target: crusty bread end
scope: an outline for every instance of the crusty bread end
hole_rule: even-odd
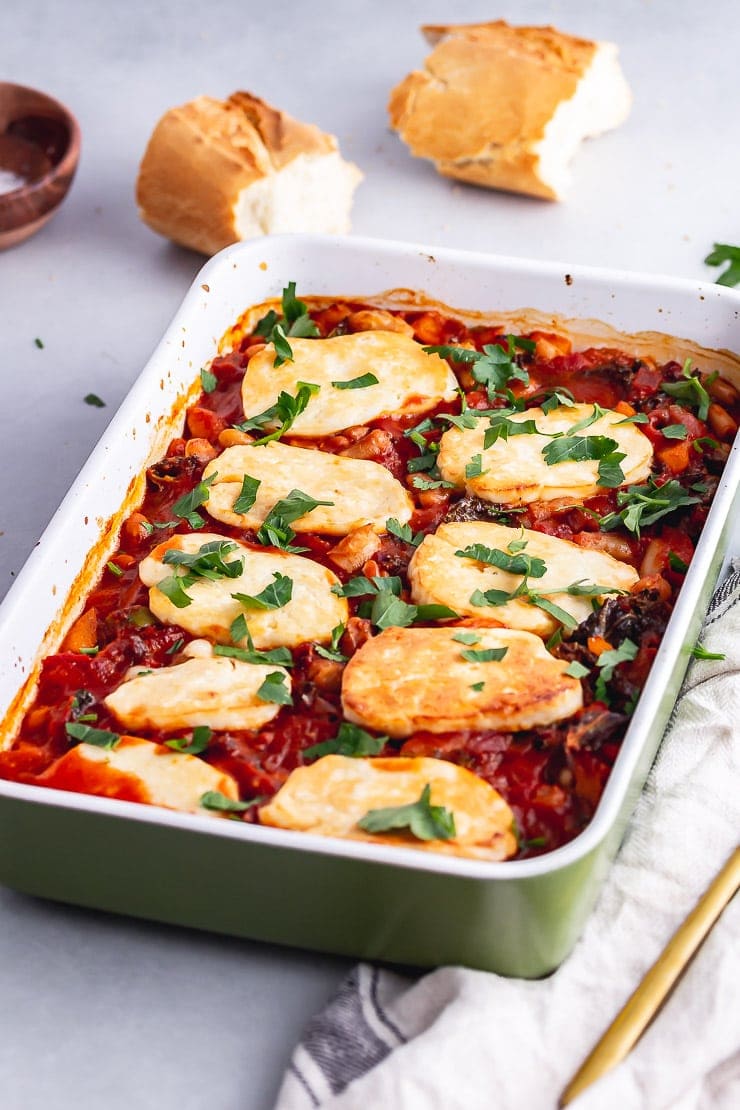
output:
[[[238,240],[272,233],[302,231],[341,233],[348,231],[353,191],[363,176],[357,167],[341,158],[336,139],[312,125],[300,122],[246,92],[236,92],[224,102],[204,96],[167,112],[158,122],[142,160],[137,185],[137,199],[141,218],[154,230],[176,242],[209,255]]]
[[[568,164],[582,140],[619,125],[628,114],[632,97],[617,61],[617,49],[613,44],[595,42],[564,34],[552,27],[512,27],[502,21],[471,25],[427,26],[421,29],[434,48],[421,71],[411,72],[391,93],[389,105],[391,123],[414,155],[432,159],[441,174],[479,185],[560,200],[569,182]]]

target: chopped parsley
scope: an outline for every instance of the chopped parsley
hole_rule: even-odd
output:
[[[688,430],[683,423],[678,423],[663,427],[660,431],[665,438],[679,440],[685,440],[688,434]]]
[[[728,266],[716,280],[716,284],[732,287],[740,284],[740,247],[727,244],[715,243],[712,252],[704,259],[705,265],[719,266],[727,262]]]
[[[651,525],[664,516],[673,512],[677,509],[698,503],[699,498],[688,493],[678,480],[674,479],[658,485],[651,475],[646,484],[630,486],[616,494],[618,510],[600,518],[601,529],[608,531],[621,526],[639,537],[641,528]]]
[[[106,402],[101,399],[96,393],[88,393],[83,399],[86,404],[90,406],[99,408],[106,407]]]
[[[34,341],[35,346],[39,349],[43,349],[44,348],[44,344],[42,340],[40,338],[36,337]]]
[[[121,738],[119,734],[106,730],[95,728],[79,722],[66,722],[65,729],[68,736],[78,743],[84,743],[107,749],[114,749]]]
[[[579,679],[585,677],[590,673],[589,668],[582,664],[577,660],[573,660],[564,671],[564,674]]]
[[[395,518],[391,518],[386,521],[386,531],[397,538],[415,547],[419,545],[426,536],[423,532],[414,533],[409,524],[402,524]]]
[[[263,799],[258,797],[247,802],[243,802],[232,799],[218,791],[207,791],[200,798],[200,807],[220,812],[235,813],[239,813],[244,812],[253,806],[259,803]]]
[[[234,426],[241,431],[263,430],[266,426],[275,425],[274,430],[253,442],[252,446],[258,446],[280,439],[290,428],[298,417],[306,408],[311,398],[319,392],[320,386],[313,383],[297,382],[297,393],[293,395],[285,391],[280,392],[276,403],[263,412]]]
[[[672,550],[668,552],[668,560],[670,568],[675,572],[684,574],[688,569],[688,564],[673,551]]]
[[[319,656],[330,661],[340,663],[347,663],[347,658],[339,649],[339,644],[346,628],[344,624],[339,624],[332,630],[330,647],[328,648],[318,644],[314,644],[314,649]]]
[[[243,476],[241,489],[232,507],[233,512],[239,514],[245,514],[251,509],[255,502],[258,490],[261,483],[260,480],[246,474]]]
[[[569,434],[552,440],[541,451],[547,465],[551,466],[567,460],[579,461],[590,460],[598,460],[598,484],[607,488],[615,488],[625,480],[620,464],[626,456],[623,452],[618,451],[618,441],[606,436],[583,436]]]
[[[293,665],[292,655],[288,647],[279,647],[271,650],[261,651],[255,649],[250,635],[247,629],[246,635],[239,639],[247,639],[248,648],[241,648],[237,646],[225,645],[215,645],[213,649],[214,655],[234,658],[240,661],[254,664],[277,665],[289,668]]]
[[[480,681],[472,684],[471,683],[469,688],[475,692],[479,692],[483,690],[485,683],[484,681]]]
[[[350,390],[366,388],[373,385],[378,384],[378,379],[373,373],[369,372],[355,378],[348,380],[341,380],[331,381],[332,387],[339,390]]]
[[[257,533],[257,539],[261,544],[278,548],[291,552],[303,552],[305,548],[292,546],[292,540],[296,537],[291,525],[297,520],[319,506],[332,506],[334,502],[317,500],[299,489],[292,489],[286,497],[278,500],[268,514]]]
[[[115,563],[111,560],[106,563],[106,568],[116,577],[121,577],[124,573],[121,567],[120,567]]]
[[[230,595],[246,609],[274,610],[284,606],[292,599],[293,581],[290,577],[283,575],[276,571],[273,575],[273,581],[258,594],[253,596],[238,592]]]
[[[196,511],[201,506],[209,499],[209,488],[216,478],[218,473],[214,472],[209,478],[199,481],[195,487],[174,503],[172,511],[175,516],[185,520],[194,531],[203,527],[205,522],[201,514]],[[169,526],[163,523],[162,527]]]
[[[445,345],[423,347],[424,353],[437,355],[454,362],[467,365],[474,380],[485,387],[490,401],[498,394],[502,394],[511,381],[520,381],[526,385],[529,381],[529,373],[516,362],[517,351],[532,352],[535,348],[535,342],[518,336],[507,335],[502,337],[507,342],[505,347],[497,343],[484,345],[482,352],[466,348]]]
[[[422,490],[429,490],[443,488],[451,489],[455,488],[454,483],[440,479],[432,479],[426,478],[416,473],[411,480],[412,485],[416,488]]]
[[[165,745],[178,753],[196,756],[202,754],[208,747],[212,734],[212,730],[207,726],[195,726],[192,731],[192,736],[189,738],[173,738],[165,741]]]
[[[500,661],[504,658],[508,651],[508,647],[501,648],[471,649],[465,649],[460,653],[464,659],[471,662],[483,662]]]
[[[726,657],[724,653],[714,653],[707,650],[702,645],[696,644],[691,650],[691,655],[698,660],[724,660]]]
[[[466,479],[469,479],[481,476],[488,472],[483,470],[482,465],[482,455],[479,453],[472,456],[471,461],[465,465],[465,475]]]
[[[474,632],[458,631],[453,634],[452,640],[469,646],[480,642],[481,638],[481,634]]]
[[[681,380],[674,382],[662,381],[660,387],[665,393],[675,398],[682,404],[690,408],[695,408],[700,420],[706,421],[711,400],[698,372],[694,375],[691,371],[692,360],[687,357],[682,368]],[[708,382],[713,381],[717,375],[716,373],[708,378]]]
[[[218,384],[218,380],[215,374],[206,368],[200,370],[200,378],[203,391],[207,394],[209,394],[215,391]]]
[[[617,666],[622,663],[634,660],[638,653],[638,645],[626,637],[617,648],[604,651],[598,656],[596,663],[600,671],[594,690],[594,696],[596,700],[609,704],[607,685],[610,681]]]
[[[478,542],[463,549],[459,549],[454,553],[457,557],[468,558],[497,568],[509,573],[522,575],[535,578],[542,578],[548,570],[543,559],[521,553],[527,545],[527,541],[515,541],[508,545],[508,550],[492,549]]]
[[[303,752],[304,759],[320,758],[326,755],[335,754],[351,757],[361,757],[378,755],[388,740],[388,736],[374,736],[355,725],[347,722],[342,722],[335,737],[306,748]]]
[[[253,333],[272,342],[275,349],[274,367],[278,367],[287,361],[293,361],[293,352],[287,337],[304,338],[317,338],[321,333],[309,315],[307,306],[295,296],[296,282],[289,282],[282,292],[282,317],[271,309],[257,324]]]
[[[286,684],[286,677],[284,673],[279,671],[269,673],[257,691],[257,696],[263,701],[274,703],[280,705],[293,705],[293,699],[289,688]]]
[[[184,648],[185,642],[183,638],[179,638],[166,650],[166,654],[171,655],[177,654]]]
[[[431,784],[426,784],[417,802],[406,805],[369,810],[358,822],[358,826],[366,832],[375,833],[391,832],[397,829],[407,829],[415,838],[426,841],[436,839],[447,840],[453,838],[456,834],[454,814],[442,806],[438,806],[430,804]]]
[[[197,552],[189,553],[176,548],[169,548],[163,555],[162,562],[166,565],[173,565],[184,570],[183,574],[174,573],[158,582],[156,588],[162,593],[178,608],[185,608],[193,602],[186,590],[199,579],[218,580],[225,578],[238,578],[243,571],[243,558],[236,558],[230,562],[226,562],[226,556],[237,550],[238,546],[234,541],[217,540],[201,545]]]

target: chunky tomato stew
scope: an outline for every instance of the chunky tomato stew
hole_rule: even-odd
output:
[[[343,722],[342,683],[346,665],[369,640],[390,626],[468,628],[470,645],[476,625],[495,625],[501,601],[526,598],[554,623],[544,639],[548,650],[582,686],[581,705],[574,713],[535,727],[427,730],[386,737],[371,725],[361,736],[379,739],[372,756],[432,757],[463,766],[493,786],[513,810],[520,858],[566,844],[586,826],[599,800],[689,565],[738,424],[738,391],[709,367],[636,358],[613,348],[573,351],[566,335],[536,331],[513,337],[492,326],[469,326],[436,310],[386,310],[353,302],[317,303],[303,315],[284,297],[283,316],[273,311],[230,351],[202,371],[203,392],[187,413],[183,435],[171,441],[166,456],[148,469],[145,499],[122,526],[119,544],[58,653],[43,661],[37,693],[12,748],[0,754],[0,777],[145,801],[134,776],[123,771],[96,791],[96,765],[55,773],[57,762],[81,741],[133,732],[176,753],[190,753],[236,781],[237,802],[211,791],[211,806],[245,822],[260,823],[260,806],[275,795],[294,769],[308,765],[332,748]],[[177,665],[196,636],[174,620],[162,620],[152,612],[149,588],[138,574],[142,560],[171,537],[207,532],[256,550],[294,550],[330,571],[344,589],[349,614],[330,636],[262,654],[241,634],[230,655],[280,662],[290,674],[286,684],[278,673],[265,697],[279,709],[262,727],[125,728],[104,701],[131,674]],[[270,342],[284,365],[294,344],[374,331],[407,335],[442,358],[455,375],[457,395],[406,415],[386,415],[316,437],[291,434],[297,410],[311,406],[311,384],[246,422],[241,390],[247,366]],[[384,530],[359,528],[345,535],[292,530],[297,513],[278,519],[273,530],[238,527],[210,517],[204,469],[229,448],[253,445],[259,438],[381,465],[413,499],[413,512],[406,524],[392,519]],[[594,413],[553,445],[568,445],[561,458],[599,460],[598,490],[580,499],[572,491],[545,499],[496,500],[444,477],[439,465],[439,440],[451,429],[471,428],[481,413],[490,427],[485,446],[517,443],[522,411],[557,412],[588,405]],[[425,537],[452,523],[490,522],[518,530],[519,543],[478,558],[518,574],[521,585],[502,598],[492,589],[478,619],[415,604],[407,568]],[[588,597],[589,613],[579,622],[536,591],[536,558],[520,563],[527,538],[537,533],[567,541],[583,551],[603,553],[634,571],[632,588],[597,591],[574,570],[565,594]],[[648,475],[627,484],[616,441],[584,430],[608,410],[647,438],[652,454]],[[345,384],[349,399],[375,376],[370,363]],[[394,583],[380,617],[371,590],[384,579]],[[465,466],[467,479],[484,472],[480,452]]]

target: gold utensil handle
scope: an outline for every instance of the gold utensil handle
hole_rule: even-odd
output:
[[[740,846],[733,853],[694,908],[677,930],[634,992],[564,1090],[557,1105],[564,1108],[588,1087],[627,1056],[665,1000],[681,974],[726,906],[740,887]]]

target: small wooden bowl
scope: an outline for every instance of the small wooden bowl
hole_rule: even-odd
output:
[[[65,197],[74,177],[80,153],[80,129],[75,117],[59,102],[36,90],[12,83],[0,82],[0,250],[13,246],[34,234],[50,219]],[[17,187],[2,191],[3,176],[9,173],[25,181]]]

